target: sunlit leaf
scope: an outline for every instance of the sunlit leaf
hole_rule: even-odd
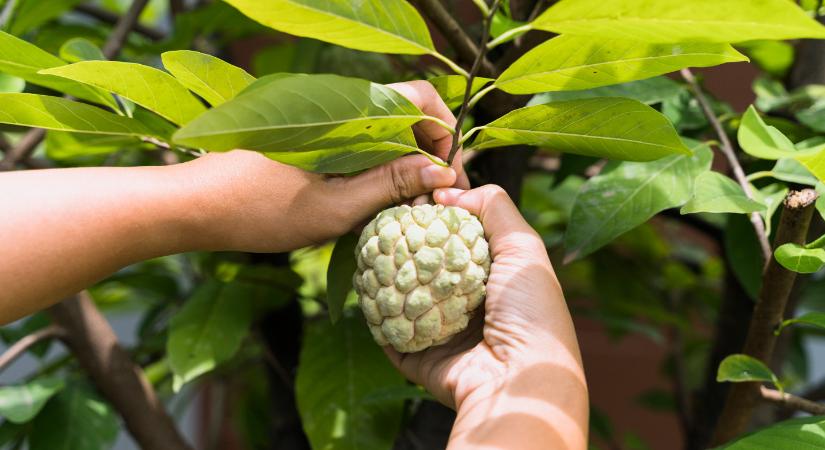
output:
[[[376,400],[376,395],[389,389],[403,388],[406,384],[403,377],[392,367],[380,347],[375,344],[362,318],[345,315],[335,326],[325,320],[315,321],[309,324],[301,351],[296,382],[296,398],[304,429],[313,448],[345,449],[349,450],[391,448],[400,425],[403,408],[403,399],[391,397]]]
[[[84,133],[129,136],[152,136],[156,134],[135,120],[113,114],[96,107],[56,97],[22,93],[0,93],[0,123],[65,131],[71,131]]]
[[[708,171],[700,174],[694,182],[694,192],[689,202],[682,207],[681,214],[687,214],[703,212],[712,213],[737,213],[744,214],[766,210],[766,205],[747,197],[742,187],[730,178],[717,172]]]
[[[515,62],[496,80],[495,85],[503,91],[514,94],[528,94],[552,91],[582,90],[654,77],[688,67],[704,67],[739,61],[747,61],[746,57],[727,44],[707,43],[661,44],[648,44],[643,42],[612,39],[608,40],[584,36],[562,35],[547,41],[528,52]]]
[[[406,0],[361,0],[356,2],[341,0],[328,1],[324,0],[225,0],[230,4],[252,19],[279,31],[299,36],[308,37],[359,50],[387,53],[404,54],[424,54],[434,52],[434,47],[424,20]]]
[[[245,88],[255,81],[254,77],[242,69],[213,56],[198,52],[185,50],[162,53],[161,57],[165,68],[175,76],[180,83],[200,96],[212,105],[217,106],[233,98]]]
[[[332,75],[292,75],[276,74],[259,79],[235,98],[205,113],[178,131],[174,136],[176,143],[213,151],[224,151],[241,148],[265,152],[285,152],[333,149],[340,146],[381,142],[391,139],[420,120],[427,118],[418,108],[400,94],[390,88],[363,80]]]
[[[520,144],[546,147],[551,150],[612,159],[635,161],[649,161],[675,154],[690,154],[666,118],[652,108],[634,100],[619,98],[595,98],[554,103],[521,108],[513,111],[487,125],[477,128],[479,132],[471,147],[481,149],[506,145]]]
[[[94,86],[116,94],[148,109],[179,125],[186,124],[207,109],[179,82],[167,73],[151,67],[133,63],[114,61],[85,61],[41,71],[40,73],[53,75]]]
[[[710,169],[712,154],[708,146],[691,142],[694,155],[673,155],[656,161],[644,163],[634,162],[611,163],[597,176],[587,181],[577,195],[565,237],[565,246],[568,260],[579,258],[591,253],[626,232],[642,224],[661,211],[683,205],[690,197],[693,190],[693,182],[699,174]]]
[[[680,0],[626,0],[611,3],[609,8],[600,0],[562,0],[547,10],[534,21],[533,28],[559,33],[630,39],[651,42],[672,42],[693,41],[716,42],[739,42],[763,39],[775,40],[801,38],[825,38],[825,29],[792,2],[785,0],[762,0],[756,5],[750,0],[692,0],[688,2]]]
[[[466,89],[467,83],[465,77],[458,75],[446,75],[427,79],[435,88],[450,109],[454,109],[458,107],[462,104]],[[493,80],[489,78],[481,77],[476,77],[473,81],[472,95],[474,94],[486,85]]]
[[[761,429],[725,445],[716,448],[715,450],[769,450],[813,450],[825,447],[825,416],[814,416],[787,420]]]
[[[117,107],[115,100],[108,94],[100,90],[78,83],[55,76],[39,74],[40,70],[52,68],[65,65],[65,62],[30,43],[9,34],[0,31],[0,72],[20,78],[30,83],[69,94],[79,98],[115,108]]]

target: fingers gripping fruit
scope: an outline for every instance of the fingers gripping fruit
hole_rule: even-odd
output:
[[[353,281],[359,302],[376,342],[380,345],[391,345],[400,352],[414,352],[447,342],[450,338],[466,328],[471,316],[484,300],[485,288],[491,261],[488,244],[481,224],[477,218],[462,208],[439,205],[421,205],[416,207],[401,206],[384,210],[364,229],[356,247],[357,269]]]

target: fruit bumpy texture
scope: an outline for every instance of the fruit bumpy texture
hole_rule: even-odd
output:
[[[452,337],[466,328],[473,313],[483,302],[491,261],[489,247],[480,221],[463,208],[439,205],[423,205],[412,207],[406,205],[385,210],[369,223],[363,231],[356,248],[357,268],[353,281],[358,300],[374,338],[379,345],[391,345],[399,352],[414,352],[445,343]]]

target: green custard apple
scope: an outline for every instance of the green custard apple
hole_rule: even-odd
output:
[[[458,207],[428,204],[412,207],[405,205],[384,210],[364,228],[356,247],[357,269],[353,281],[358,300],[374,338],[379,345],[390,345],[400,352],[415,352],[444,343],[467,327],[469,320],[484,300],[491,261],[489,247],[480,221],[466,210]]]

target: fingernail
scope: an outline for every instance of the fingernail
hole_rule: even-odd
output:
[[[438,189],[433,192],[433,197],[436,202],[440,204],[445,204],[459,195],[464,191],[454,188],[441,188],[443,189]]]
[[[422,168],[420,174],[423,185],[428,189],[433,189],[452,185],[455,181],[456,175],[455,171],[451,168],[443,167],[435,165],[429,165]]]

